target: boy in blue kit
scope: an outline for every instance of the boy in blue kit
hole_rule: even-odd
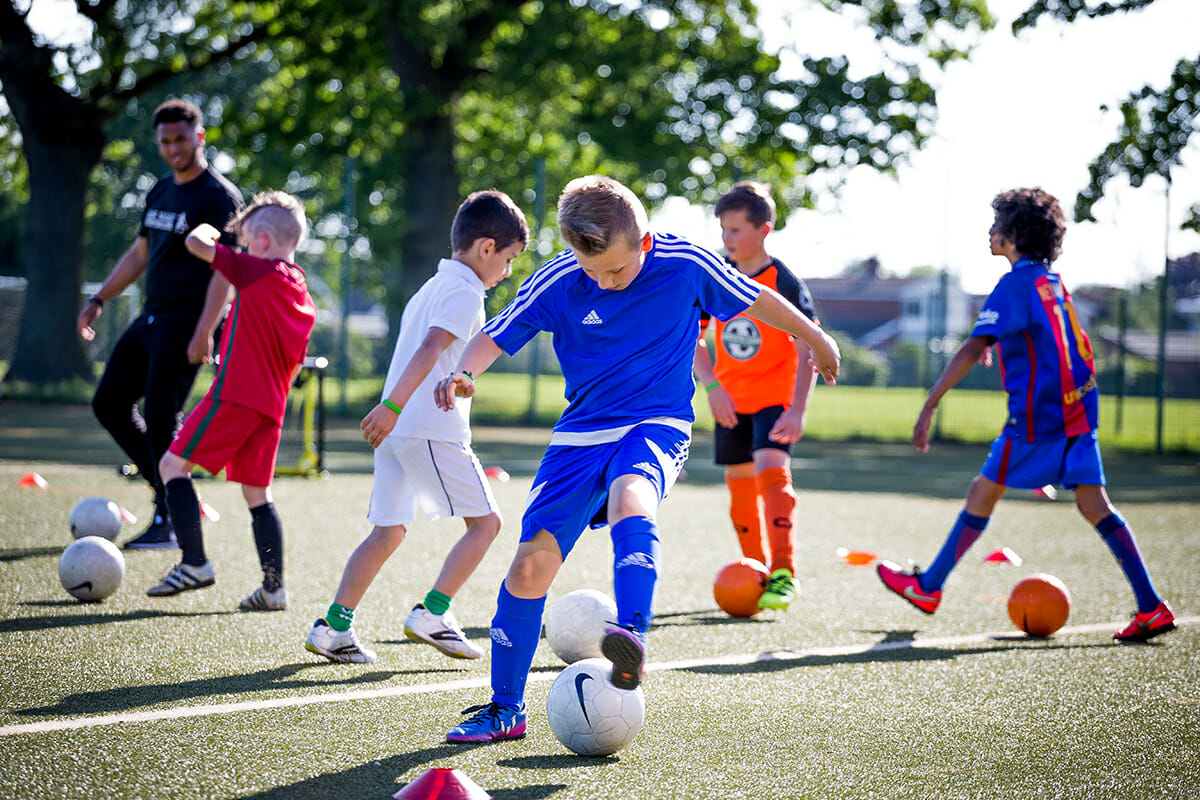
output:
[[[569,246],[525,281],[512,302],[471,339],[455,371],[440,381],[435,391],[438,407],[452,410],[456,397],[472,397],[476,378],[503,352],[515,353],[539,331],[549,330],[565,378],[568,406],[559,420],[534,480],[523,517],[520,544],[500,591],[492,626],[492,701],[466,710],[472,716],[447,734],[449,742],[482,742],[523,737],[526,729],[524,689],[540,634],[546,594],[566,556],[586,529],[610,525],[614,551],[614,586],[619,618],[602,640],[602,653],[613,663],[612,684],[627,690],[640,684],[658,568],[659,540],[655,514],[687,456],[693,412],[691,367],[701,309],[723,320],[743,311],[810,343],[813,365],[832,384],[838,373],[839,355],[835,342],[773,291],[746,278],[709,251],[672,235],[650,234],[643,205],[626,186],[600,175],[571,180],[558,201],[559,228]]]
[[[941,398],[979,361],[990,364],[989,348],[996,343],[1008,402],[1008,420],[978,475],[969,486],[965,508],[929,569],[905,571],[892,562],[882,562],[876,569],[885,586],[928,615],[937,611],[944,582],[955,565],[983,532],[997,502],[1009,487],[1033,489],[1056,482],[1074,490],[1078,510],[1096,529],[1121,566],[1136,596],[1137,610],[1129,626],[1113,634],[1118,641],[1143,641],[1175,629],[1173,612],[1155,591],[1129,526],[1108,499],[1097,435],[1098,396],[1091,345],[1080,325],[1068,292],[1050,265],[1059,254],[1066,223],[1057,199],[1037,187],[1002,192],[993,201],[994,223],[990,231],[991,254],[1005,256],[1013,265],[985,302],[972,333],[955,354],[931,390],[914,428],[913,443],[920,451],[928,451],[931,420]]]

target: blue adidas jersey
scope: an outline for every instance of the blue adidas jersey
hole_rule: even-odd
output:
[[[516,352],[540,331],[550,331],[566,385],[565,394],[569,404],[554,429],[560,432],[590,432],[618,428],[660,416],[693,422],[692,397],[695,390],[691,372],[701,310],[725,321],[748,308],[758,296],[759,286],[711,252],[674,235],[656,234],[638,275],[624,290],[603,290],[583,272],[570,249],[558,254],[524,281],[513,301],[482,328],[508,355]]]
[[[1008,395],[1008,417],[1004,430],[1006,437],[1032,442],[1080,435],[1096,429],[1098,422],[1098,396],[1091,343],[1080,324],[1069,294],[1058,276],[1043,263],[1023,258],[999,281],[982,308],[971,335],[996,338],[1004,388]]]

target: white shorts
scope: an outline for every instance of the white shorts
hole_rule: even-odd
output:
[[[374,482],[367,519],[373,526],[386,527],[399,525],[410,526],[416,518],[418,504],[430,521],[446,517],[480,518],[498,512],[498,507],[480,463],[468,444],[389,436],[374,452]]]

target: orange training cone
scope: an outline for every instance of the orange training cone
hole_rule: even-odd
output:
[[[39,474],[35,472],[31,472],[23,475],[18,479],[18,486],[45,489],[48,487],[48,482]]]
[[[426,771],[392,796],[396,800],[491,800],[491,795],[459,770],[450,768],[434,768]]]
[[[844,547],[838,547],[835,554],[847,564],[854,566],[863,566],[868,565],[878,558],[878,554],[870,551],[858,550],[851,550]]]

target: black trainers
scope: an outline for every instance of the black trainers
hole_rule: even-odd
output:
[[[130,550],[143,549],[169,549],[178,548],[177,539],[169,518],[156,514],[148,527],[142,534],[126,543],[123,548]]]
[[[631,627],[618,626],[607,630],[601,642],[602,655],[613,663],[611,682],[617,688],[627,690],[636,689],[641,680],[646,654],[646,638],[645,634]]]

